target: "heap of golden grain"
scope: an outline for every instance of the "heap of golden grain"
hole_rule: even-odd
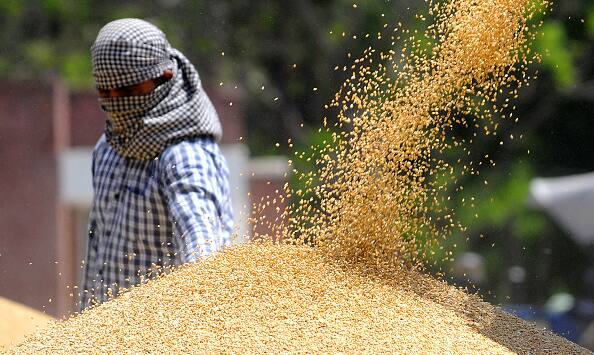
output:
[[[426,31],[410,32],[398,27],[387,37],[404,48],[380,54],[369,48],[349,69],[351,74],[330,106],[338,111],[336,123],[325,125],[333,138],[311,156],[297,153],[297,159],[315,159],[318,170],[294,173],[305,188],[287,191],[256,207],[257,213],[288,197],[297,202],[289,208],[283,223],[263,220],[264,213],[256,214],[255,223],[268,224],[289,243],[255,242],[230,249],[136,287],[113,300],[39,332],[14,349],[15,353],[60,352],[132,352],[173,353],[198,352],[389,352],[412,353],[584,353],[585,349],[521,320],[418,271],[430,250],[457,224],[442,202],[460,174],[473,172],[471,165],[451,166],[439,156],[454,145],[466,149],[467,142],[450,139],[446,133],[454,126],[474,126],[486,134],[495,134],[498,120],[507,119],[508,100],[527,79],[526,71],[534,56],[527,47],[538,24],[530,24],[538,10],[548,5],[545,0],[452,0],[443,2],[428,1],[430,18],[418,17],[428,25]]]
[[[397,274],[384,275],[329,259],[311,247],[252,243],[235,248],[196,264],[182,267],[174,273],[133,289],[113,300],[43,331],[15,349],[16,353],[138,353],[180,353],[325,352],[470,353],[494,354],[515,352],[524,353],[581,353],[578,346],[528,324],[452,287],[416,272],[401,271]]]

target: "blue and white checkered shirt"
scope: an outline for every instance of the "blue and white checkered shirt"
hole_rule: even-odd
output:
[[[95,148],[93,155],[93,178],[94,198],[90,215],[87,255],[81,293],[81,310],[94,301],[102,302],[108,299],[108,295],[117,295],[119,288],[128,288],[158,273],[169,266],[190,262],[219,250],[229,244],[233,228],[233,220],[228,179],[228,168],[216,142],[212,138],[202,137],[185,140],[169,146],[155,160],[143,161],[121,157],[102,137]]]

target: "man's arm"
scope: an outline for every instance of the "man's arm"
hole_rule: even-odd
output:
[[[160,159],[158,168],[162,190],[176,229],[176,233],[174,241],[176,250],[182,262],[192,262],[221,249],[224,245],[226,236],[221,223],[222,203],[225,196],[221,196],[222,190],[220,184],[224,183],[221,179],[215,159],[199,142],[182,142],[165,150]]]

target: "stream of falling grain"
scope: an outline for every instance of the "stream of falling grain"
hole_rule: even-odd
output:
[[[312,174],[295,172],[302,179],[307,181],[307,189],[297,194],[309,196],[289,211],[292,237],[318,241],[317,246],[342,259],[374,265],[404,264],[410,266],[420,266],[428,253],[457,223],[441,202],[448,182],[431,178],[448,175],[451,179],[471,166],[452,167],[439,156],[452,146],[464,144],[453,140],[445,133],[454,125],[467,125],[495,126],[495,120],[506,120],[507,101],[499,100],[501,96],[516,96],[518,87],[526,82],[526,68],[535,58],[526,50],[534,32],[526,22],[541,3],[521,0],[475,1],[456,0],[448,2],[430,3],[434,21],[428,25],[425,33],[403,32],[405,48],[399,52],[380,53],[380,64],[375,66],[377,54],[371,49],[367,50],[333,102],[339,110],[338,124],[326,128],[333,133],[333,141],[322,148],[321,157],[317,162],[320,169]]]

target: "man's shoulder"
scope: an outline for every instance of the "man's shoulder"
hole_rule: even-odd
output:
[[[217,169],[224,164],[224,159],[215,140],[208,137],[197,137],[199,138],[187,139],[168,146],[161,154],[158,159],[159,170],[166,172],[176,171],[180,169]]]
[[[218,145],[214,139],[210,137],[196,137],[198,138],[187,139],[177,142],[168,146],[160,155],[159,160],[165,161],[178,160],[194,159],[197,157],[207,155],[215,156],[221,154]]]

